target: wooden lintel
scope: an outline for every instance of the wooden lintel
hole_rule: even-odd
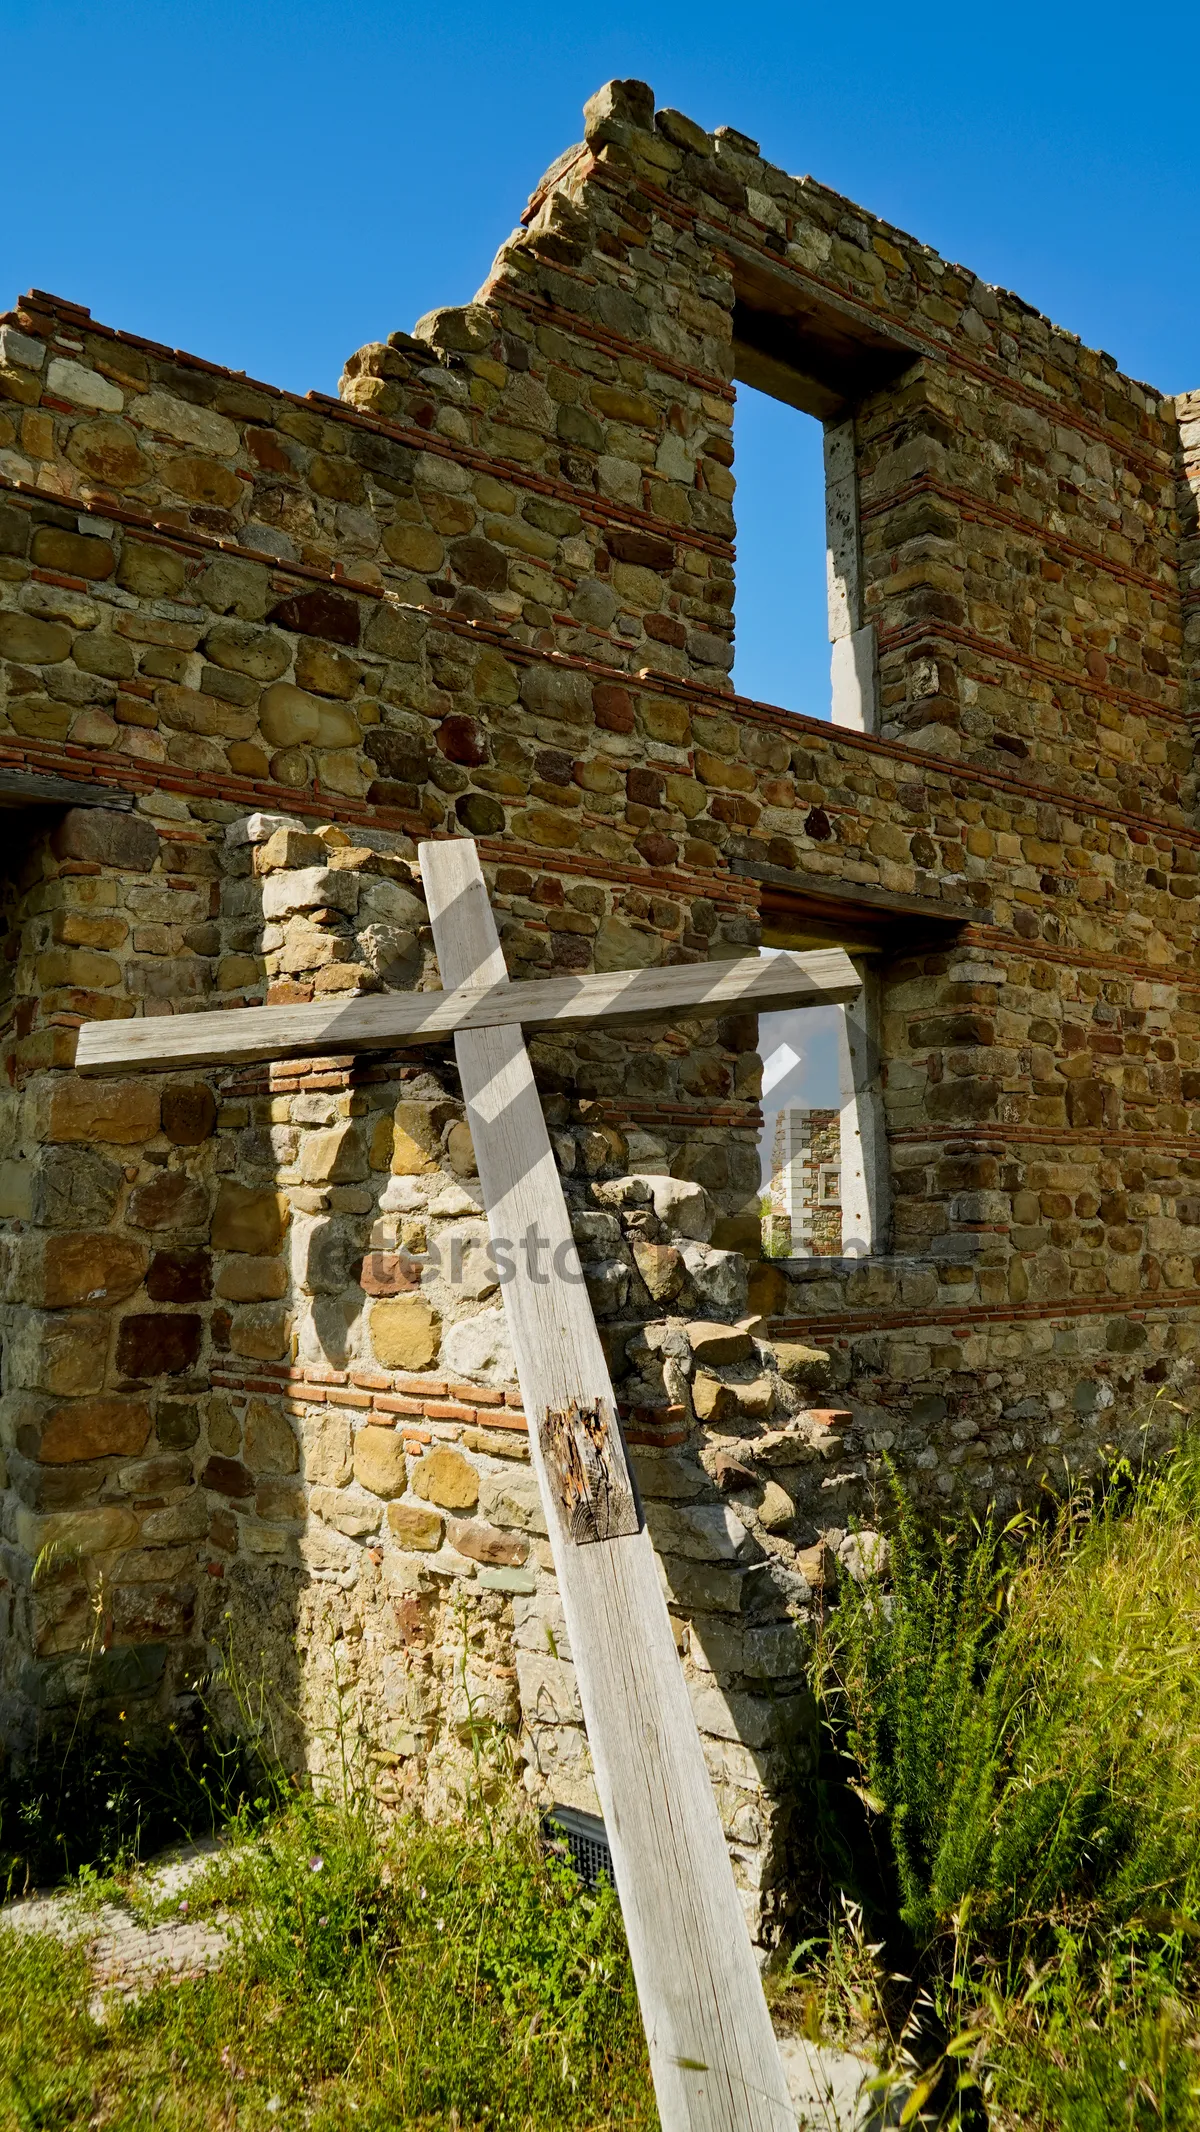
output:
[[[66,808],[82,807],[103,808],[124,812],[132,810],[134,803],[133,795],[123,791],[74,780],[51,773],[35,772],[0,766],[0,809],[48,806]]]
[[[950,927],[994,922],[991,910],[966,903],[893,891],[869,883],[805,874],[752,861],[732,861],[731,870],[739,876],[759,882],[765,891],[763,904],[775,910],[812,908],[813,914],[827,921],[841,912],[877,925],[892,922],[899,925],[915,918]]]

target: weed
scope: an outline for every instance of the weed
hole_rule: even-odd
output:
[[[80,1960],[58,1947],[0,1934],[0,2126],[78,2132],[99,2120],[107,2127],[261,2127],[265,2121],[331,2132],[352,2117],[365,2128],[470,2126],[528,2132],[557,2126],[649,2132],[656,2122],[633,1984],[615,1897],[607,1886],[590,1896],[558,1861],[543,1857],[533,1829],[514,1821],[499,1834],[480,1821],[450,1832],[411,1824],[386,1837],[360,1803],[325,1804],[302,1795],[249,1846],[237,1866],[243,1932],[219,1976],[158,1989],[99,2029],[87,2018]]]
[[[1188,1443],[1154,1476],[1118,1467],[1095,1496],[1071,1495],[1045,1519],[926,1537],[895,1483],[890,1580],[845,1581],[816,1659],[824,1726],[825,1818],[836,1817],[851,1874],[878,1892],[872,1927],[914,1977],[906,2029],[892,2056],[912,2082],[913,2116],[960,2120],[971,2096],[986,2093],[996,2122],[1087,2132],[1110,2125],[1200,2126],[1197,2031],[1200,2026],[1200,1690],[1200,1453]]]
[[[165,1744],[144,1745],[102,1726],[82,1726],[68,1738],[48,1733],[20,1762],[12,1761],[0,1771],[0,1889],[6,1897],[87,1873],[115,1874],[181,1839],[215,1834],[241,1815],[254,1819],[278,1801],[277,1776],[238,1740],[222,1741],[206,1722],[188,1736],[173,1731]]]

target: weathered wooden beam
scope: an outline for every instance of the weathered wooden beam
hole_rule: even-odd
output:
[[[570,1221],[521,1029],[494,1025],[457,1031],[455,1047],[491,1236],[517,1246],[517,1269],[503,1293],[567,1626],[642,2009],[663,2132],[794,2132],[795,2121],[647,1533],[629,1474],[607,1368],[575,1253]],[[443,979],[448,987],[504,984],[504,962],[474,844],[465,838],[423,846],[422,870]]]
[[[79,1033],[75,1068],[84,1075],[161,1070],[212,1063],[233,1064],[421,1044],[447,1038],[461,1030],[520,1025],[530,1028],[589,1026],[592,1022],[697,1018],[850,1001],[861,985],[847,956],[837,948],[802,955],[742,956],[727,961],[509,983],[480,983],[420,994],[384,994],[298,1006],[273,1007],[86,1023]]]
[[[0,808],[7,809],[41,806],[106,808],[115,811],[130,811],[134,803],[132,794],[93,783],[74,780],[51,773],[37,773],[9,767],[0,767]]]
[[[768,907],[781,912],[791,901],[797,906],[827,907],[832,914],[844,914],[851,922],[864,915],[901,928],[907,919],[920,918],[948,926],[992,923],[992,911],[969,903],[923,896],[832,876],[817,876],[753,861],[733,860],[730,869],[740,877],[755,880],[771,893]]]

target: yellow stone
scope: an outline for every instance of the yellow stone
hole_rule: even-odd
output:
[[[416,1463],[412,1471],[411,1486],[414,1494],[445,1509],[459,1510],[474,1509],[479,1497],[479,1476],[474,1467],[459,1453],[449,1448],[436,1448]]]
[[[48,1307],[103,1304],[128,1297],[141,1283],[147,1261],[146,1248],[131,1239],[111,1234],[67,1234],[48,1237],[44,1246],[41,1302]]]
[[[148,1140],[159,1131],[161,1096],[154,1084],[130,1078],[122,1080],[83,1080],[72,1077],[55,1086],[50,1094],[44,1138],[56,1142],[109,1143],[128,1146]]]
[[[335,1182],[340,1183],[361,1181],[367,1175],[367,1163],[360,1133],[355,1125],[347,1121],[326,1130],[309,1132],[302,1142],[300,1154],[300,1173],[307,1183]]]
[[[367,1424],[355,1434],[353,1448],[353,1470],[355,1479],[372,1493],[386,1500],[403,1495],[407,1487],[407,1462],[402,1439],[394,1429]]]
[[[313,742],[318,735],[321,706],[314,697],[288,683],[280,681],[265,690],[261,701],[259,715],[262,733],[274,748],[284,749]]]
[[[255,1302],[281,1299],[287,1293],[288,1271],[285,1261],[279,1257],[261,1256],[238,1256],[226,1261],[216,1284],[216,1294],[224,1299],[237,1302]]]
[[[17,1543],[35,1558],[46,1548],[52,1548],[60,1564],[73,1557],[90,1557],[130,1545],[138,1536],[138,1521],[133,1511],[127,1508],[112,1506],[41,1515],[22,1509],[17,1516]]]
[[[390,1531],[403,1547],[412,1550],[435,1552],[441,1547],[445,1521],[436,1511],[409,1502],[393,1502],[388,1505],[387,1520]]]
[[[268,1188],[246,1187],[227,1177],[222,1181],[212,1225],[212,1243],[216,1249],[269,1255],[279,1248],[289,1219],[289,1207],[285,1194]]]
[[[444,545],[437,535],[425,527],[400,525],[395,525],[386,529],[383,536],[383,545],[390,559],[408,569],[424,574],[440,570],[444,557]]]
[[[394,1131],[391,1118],[382,1114],[376,1121],[371,1132],[368,1157],[370,1168],[377,1171],[387,1169],[391,1166]]]
[[[122,974],[120,962],[112,955],[87,947],[60,946],[50,949],[38,958],[36,967],[39,985],[45,990],[64,985],[76,985],[88,988],[110,987],[118,983]]]
[[[61,1464],[114,1455],[136,1456],[143,1450],[151,1432],[151,1412],[146,1401],[109,1396],[76,1401],[53,1411],[42,1432],[38,1455],[41,1464]]]
[[[377,1360],[383,1367],[412,1371],[424,1370],[435,1360],[439,1349],[440,1335],[437,1317],[429,1305],[420,1297],[397,1297],[377,1300],[370,1314],[371,1343]]]
[[[394,1111],[394,1131],[391,1167],[394,1174],[417,1175],[437,1168],[440,1151],[440,1142],[433,1126],[429,1105],[400,1101]]]

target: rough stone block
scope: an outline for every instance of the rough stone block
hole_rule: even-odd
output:
[[[160,1126],[161,1097],[152,1081],[132,1078],[117,1081],[79,1079],[63,1077],[51,1088],[46,1106],[42,1138],[59,1143],[104,1143],[124,1146],[142,1143],[156,1136]]]
[[[440,1137],[434,1123],[432,1106],[403,1100],[396,1105],[393,1121],[393,1141],[391,1167],[394,1175],[420,1175],[437,1169],[441,1152]]]
[[[164,1135],[176,1146],[198,1146],[210,1136],[216,1123],[217,1111],[216,1101],[211,1089],[202,1083],[170,1085],[163,1093],[161,1118]]]
[[[290,1212],[285,1194],[269,1188],[245,1186],[231,1178],[224,1178],[221,1184],[212,1224],[211,1238],[214,1248],[256,1255],[272,1254],[280,1247],[287,1225]]]
[[[230,1333],[230,1349],[233,1354],[264,1361],[278,1360],[288,1353],[288,1319],[284,1312],[242,1309],[235,1314]]]
[[[422,1298],[405,1296],[380,1300],[373,1305],[370,1315],[370,1337],[376,1360],[386,1368],[413,1371],[425,1370],[437,1357],[439,1345],[438,1317]]]
[[[698,1362],[718,1367],[751,1359],[754,1351],[750,1333],[741,1326],[724,1324],[716,1321],[694,1321],[687,1326],[687,1337],[694,1356]]]
[[[49,1547],[64,1556],[75,1555],[88,1559],[130,1546],[138,1538],[138,1518],[128,1507],[107,1506],[42,1515],[21,1509],[17,1516],[17,1543],[34,1559]]]
[[[143,1400],[101,1397],[81,1400],[53,1410],[42,1429],[38,1456],[43,1464],[71,1463],[118,1455],[135,1456],[144,1449],[150,1435],[151,1419],[149,1407]]]
[[[451,1518],[448,1527],[448,1543],[461,1554],[483,1565],[494,1567],[519,1567],[526,1561],[529,1551],[528,1541],[503,1533],[479,1521],[464,1521]]]
[[[35,1299],[51,1309],[74,1305],[100,1305],[126,1299],[140,1285],[147,1266],[147,1249],[132,1239],[116,1234],[62,1234],[48,1236],[42,1249],[40,1293]]]
[[[56,858],[88,861],[124,870],[144,872],[152,869],[160,852],[160,837],[152,824],[142,815],[99,808],[73,808],[66,811],[53,831],[49,842]]]
[[[306,1479],[314,1485],[343,1486],[349,1481],[352,1471],[352,1439],[349,1421],[343,1415],[323,1409],[318,1415],[307,1417],[303,1425],[303,1468]]]
[[[226,1260],[216,1284],[217,1296],[233,1302],[256,1302],[282,1299],[288,1288],[288,1269],[283,1257],[237,1255]]]
[[[635,1239],[632,1245],[634,1260],[638,1271],[653,1301],[660,1303],[670,1302],[678,1295],[683,1285],[686,1270],[680,1253],[674,1246]]]
[[[155,1432],[160,1446],[165,1450],[186,1449],[197,1442],[199,1434],[199,1410],[193,1402],[159,1401],[155,1411]]]
[[[162,1311],[153,1313],[135,1313],[125,1317],[117,1330],[116,1367],[125,1378],[139,1379],[181,1374],[194,1366],[199,1356],[203,1326],[201,1318],[195,1313]]]
[[[255,1479],[242,1463],[227,1456],[213,1455],[208,1460],[199,1477],[200,1485],[233,1500],[249,1497],[255,1490]]]
[[[714,1246],[690,1242],[682,1247],[682,1259],[701,1301],[714,1308],[740,1312],[745,1309],[747,1298],[747,1264],[740,1252],[720,1250]]]
[[[275,1403],[259,1398],[251,1398],[247,1410],[244,1429],[244,1461],[256,1474],[289,1475],[297,1471],[299,1464],[299,1443],[287,1417]]]
[[[129,1225],[152,1232],[177,1229],[185,1231],[203,1228],[208,1223],[209,1197],[206,1185],[181,1170],[163,1170],[134,1188],[127,1203],[126,1218]]]
[[[738,1412],[738,1398],[734,1388],[705,1371],[697,1371],[692,1381],[692,1402],[697,1419],[707,1423],[719,1424],[732,1419]]]
[[[477,1572],[477,1584],[481,1589],[515,1597],[533,1595],[538,1589],[537,1571],[532,1568],[504,1568],[482,1567]],[[563,1803],[571,1803],[564,1799]]]
[[[268,877],[262,889],[262,910],[265,919],[274,921],[313,910],[329,908],[351,915],[358,910],[359,880],[353,873],[320,866],[292,872],[279,872]]]
[[[307,830],[289,825],[284,825],[275,829],[257,849],[255,861],[255,873],[264,874],[282,870],[294,871],[306,868],[323,867],[327,862],[326,850],[318,837]]]
[[[80,1396],[99,1391],[104,1382],[108,1340],[108,1321],[91,1310],[28,1314],[18,1321],[8,1342],[6,1358],[6,1389],[22,1386],[70,1396]]]
[[[389,1530],[403,1548],[424,1552],[435,1552],[441,1548],[445,1522],[438,1513],[419,1504],[393,1501],[388,1504],[387,1521]]]
[[[536,1475],[530,1471],[510,1471],[482,1476],[479,1493],[479,1514],[491,1524],[545,1537],[547,1528]]]
[[[412,1492],[424,1500],[450,1510],[473,1510],[480,1496],[480,1477],[477,1471],[461,1453],[447,1448],[435,1448],[414,1464],[411,1477]]]
[[[320,1489],[312,1492],[310,1504],[313,1514],[348,1538],[363,1539],[377,1532],[383,1515],[381,1503],[367,1501],[346,1491]]]
[[[353,1442],[353,1470],[355,1479],[371,1492],[387,1500],[404,1495],[408,1485],[408,1470],[403,1440],[395,1430],[369,1424],[355,1434]]]
[[[183,1303],[207,1300],[212,1293],[211,1258],[206,1248],[199,1246],[155,1253],[146,1275],[146,1288],[149,1296],[154,1302]]]
[[[401,1252],[372,1252],[363,1259],[359,1280],[364,1292],[375,1297],[388,1297],[415,1292],[419,1288],[421,1277],[421,1266]]]
[[[649,1190],[656,1216],[673,1236],[685,1238],[703,1243],[711,1237],[716,1212],[707,1193],[701,1185],[691,1180],[652,1173],[639,1178]]]
[[[305,1133],[300,1149],[300,1173],[306,1183],[344,1183],[361,1181],[369,1175],[369,1164],[361,1133],[354,1123],[345,1120],[329,1130]]]

